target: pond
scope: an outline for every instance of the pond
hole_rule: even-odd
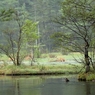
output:
[[[75,76],[36,76],[38,77],[34,76],[21,76],[23,77],[19,76],[21,77],[0,77],[0,95],[95,95],[95,82],[79,82],[76,78]],[[67,84],[65,81],[65,77],[68,77],[70,81]]]

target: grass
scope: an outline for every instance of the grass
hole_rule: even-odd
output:
[[[82,58],[83,57],[80,53],[76,52],[74,53],[70,53],[67,55],[63,55],[60,53],[54,53],[44,54],[40,57],[42,58],[37,59],[37,61],[39,64],[31,66],[27,65],[29,66],[24,65],[18,66],[10,65],[6,65],[2,66],[1,64],[0,69],[0,75],[49,75],[64,74],[64,75],[71,74],[78,74],[79,75],[78,76],[78,79],[84,81],[84,80],[86,81],[90,81],[95,80],[95,71],[94,73],[92,72],[85,74],[86,73],[81,73],[79,74],[77,73],[80,73],[78,72],[82,69],[82,65],[77,64],[77,65],[64,64],[60,65],[62,64],[58,65],[59,64],[55,65],[48,65],[49,60],[53,59],[54,58],[56,57],[54,56],[63,56],[63,57],[67,62],[67,60],[71,60],[75,58],[78,59]],[[3,54],[1,57],[2,60],[8,60],[8,59],[5,55],[5,58]],[[43,65],[39,63],[41,63],[46,63]],[[81,71],[83,72],[83,70]]]
[[[58,74],[77,74],[79,70],[80,66],[70,65],[48,65],[44,66],[46,65],[41,65],[27,66],[23,65],[19,66],[9,65],[7,65],[0,68],[0,75],[43,75]]]
[[[78,52],[74,52],[66,54],[68,55],[63,55],[59,52],[57,53],[49,53],[43,54],[42,53],[41,58],[36,58],[36,59],[39,63],[44,62],[42,63],[48,62],[52,59],[54,59],[58,56],[64,56],[62,57],[66,60],[70,60],[75,58],[78,59],[82,58],[82,55]],[[6,62],[10,59],[5,55],[3,54],[0,55],[0,60],[2,60]]]
[[[74,74],[78,73],[81,68],[81,66],[75,65],[64,64],[60,65],[56,64],[58,65],[48,65],[49,60],[51,60],[51,59],[56,57],[54,56],[63,56],[64,59],[67,60],[73,59],[72,55],[77,56],[79,56],[79,53],[71,53],[67,55],[63,55],[60,53],[51,53],[47,54],[44,54],[40,57],[42,58],[37,59],[37,62],[42,63],[46,63],[43,65],[39,64],[31,66],[27,66],[23,65],[19,66],[9,65],[5,65],[0,67],[0,74],[3,75],[36,75],[45,74],[43,75],[48,74]],[[9,59],[5,57],[7,56],[2,55],[2,60],[5,59],[5,61]]]
[[[83,81],[95,81],[95,72],[89,72],[87,73],[80,73],[78,76],[78,80]]]
[[[72,53],[68,53],[67,55],[64,55],[60,53],[55,53],[43,54],[42,55],[40,59],[37,60],[42,61],[44,61],[44,62],[49,60],[53,58],[56,58],[58,56],[64,56],[62,57],[66,60],[76,59],[80,59],[84,56],[78,52],[70,52]],[[49,57],[52,56],[54,57]],[[43,59],[44,57],[44,60]]]

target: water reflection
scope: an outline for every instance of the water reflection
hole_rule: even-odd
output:
[[[64,82],[60,79],[55,79],[57,80],[51,79],[46,79],[48,80],[44,82],[44,87],[42,89],[41,95],[63,95],[63,87],[64,85],[63,84]],[[63,82],[63,83],[62,83],[62,82]]]
[[[91,95],[91,90],[89,81],[88,83],[87,81],[85,86],[86,88],[86,95]]]
[[[21,78],[23,77],[17,78],[12,78],[4,79],[6,78],[0,79],[0,95],[94,95],[95,93],[95,89],[94,91],[95,86],[95,82],[79,82],[75,79],[74,78],[70,78],[70,82],[66,83],[65,80],[65,78],[63,78],[60,76],[59,78],[55,77],[56,78],[48,77],[49,78],[43,77],[33,77]]]
[[[20,87],[19,80],[16,80],[15,83],[15,91],[16,95],[20,95]]]

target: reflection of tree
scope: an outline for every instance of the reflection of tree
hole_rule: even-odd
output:
[[[19,80],[16,80],[15,83],[15,87],[16,95],[20,95],[20,89]]]
[[[14,87],[15,92],[14,95],[42,95],[40,93],[40,89],[37,88],[40,87],[41,83],[42,83],[42,79],[37,77],[38,78],[32,78],[34,77],[30,78],[27,78],[23,79],[25,78],[21,79],[15,79],[14,84],[15,89]]]
[[[90,83],[88,81],[85,86],[86,86],[86,90],[85,88],[86,92],[86,95],[90,95],[91,94]]]

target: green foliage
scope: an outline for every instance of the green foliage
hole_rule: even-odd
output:
[[[91,81],[95,80],[95,72],[91,72],[87,73],[80,73],[78,76],[78,80],[83,81]]]
[[[64,32],[56,32],[51,35],[51,38],[53,38],[55,43],[57,43],[59,46],[61,45],[64,45],[65,43],[68,43],[68,41],[72,37],[70,33],[64,33]],[[59,45],[59,44],[61,44]]]
[[[19,22],[21,22],[20,25],[22,25],[24,21],[22,21],[28,19],[34,22],[35,20],[35,22],[39,22],[38,27],[37,27],[41,38],[39,39],[41,39],[39,43],[43,44],[47,47],[44,47],[45,50],[51,50],[52,52],[52,47],[54,47],[52,39],[50,39],[50,34],[51,36],[52,32],[57,31],[57,29],[60,29],[60,27],[56,27],[54,23],[53,24],[51,20],[54,19],[52,18],[59,14],[59,7],[60,9],[59,3],[63,0],[51,0],[53,1],[49,0],[48,1],[46,0],[1,0],[0,3],[0,10],[2,11],[4,9],[13,9],[17,10],[17,12],[19,16],[20,20]],[[8,21],[12,18],[7,17],[2,19],[3,21]],[[12,27],[11,27],[13,30],[14,24],[15,23],[16,25],[15,29],[16,28],[19,26],[16,24],[18,23],[13,22],[12,23]],[[2,24],[0,21],[1,29],[4,28],[6,28],[1,26],[5,25],[5,22]],[[0,40],[2,40],[2,37],[0,36],[1,39]],[[9,21],[8,24],[7,26],[9,26]]]
[[[86,79],[88,80],[86,81],[91,81],[95,80],[95,73],[91,73],[93,74],[89,74]]]
[[[36,40],[37,38],[38,40],[37,27],[37,23],[33,22],[32,21],[27,19],[26,21],[25,19],[25,22],[23,26],[22,27],[23,35],[26,37],[24,37],[27,41],[31,42]]]
[[[95,5],[95,0],[64,0],[62,3],[61,8],[61,12],[60,16],[58,16],[55,20],[55,22],[61,25],[63,29],[67,29],[67,31],[65,31],[65,33],[70,33],[70,37],[66,40],[66,38],[63,39],[63,36],[60,36],[60,38],[57,36],[56,35],[56,40],[58,37],[58,39],[62,39],[64,40],[60,40],[58,41],[64,45],[63,43],[66,42],[66,45],[68,44],[67,49],[71,50],[72,51],[78,51],[83,54],[84,54],[84,55],[83,59],[81,59],[81,63],[85,63],[85,65],[87,65],[91,63],[95,64],[95,62],[92,61],[95,60],[95,48],[94,50],[95,44],[93,42],[95,39],[95,33],[94,34],[93,30],[95,31],[95,28],[92,28],[95,26],[94,21],[95,23],[95,7],[94,3]],[[93,53],[91,56],[89,53],[91,50]],[[88,59],[88,61],[84,60],[87,59]],[[68,48],[69,46],[72,48]],[[76,60],[79,61],[80,61],[80,60]],[[62,32],[64,33],[64,31]]]
[[[23,59],[25,55],[26,57],[26,53],[24,53],[24,56],[22,52],[23,52],[25,51],[21,51],[25,49],[25,45],[27,42],[28,44],[30,40],[31,42],[36,40],[38,37],[36,33],[36,25],[38,24],[34,23],[30,22],[32,21],[26,20],[24,24],[23,25],[24,19],[23,17],[22,19],[22,15],[24,15],[19,13],[23,13],[15,9],[14,10],[12,9],[4,9],[6,10],[2,10],[1,15],[4,17],[0,19],[4,22],[8,21],[7,22],[9,23],[5,23],[9,25],[10,26],[4,26],[4,30],[2,31],[3,35],[3,41],[0,45],[0,50],[5,54],[12,60],[15,65],[21,64],[21,63]],[[10,24],[12,24],[13,27],[11,28]],[[28,40],[24,40],[24,38],[26,39]],[[6,46],[5,48],[5,44],[6,42]],[[5,18],[10,18],[8,19]]]
[[[11,9],[2,9],[0,13],[0,21],[9,21],[13,19],[12,13],[13,15],[14,11],[14,10],[10,8]]]
[[[95,17],[94,13],[95,13],[94,9],[95,7],[93,4],[95,3],[95,1],[93,0],[78,0],[80,1],[75,0],[69,1],[71,0],[65,0],[62,4],[62,10],[61,8],[62,12],[61,10],[62,14],[62,19],[67,20],[68,18],[68,24],[72,24],[72,28],[75,22],[77,26],[78,25],[80,25],[78,26],[83,25],[83,21],[86,21],[87,26],[89,22],[90,24],[91,22]],[[79,23],[76,23],[77,22]]]
[[[84,73],[82,73],[78,75],[78,80],[85,81],[86,81],[86,74]]]

